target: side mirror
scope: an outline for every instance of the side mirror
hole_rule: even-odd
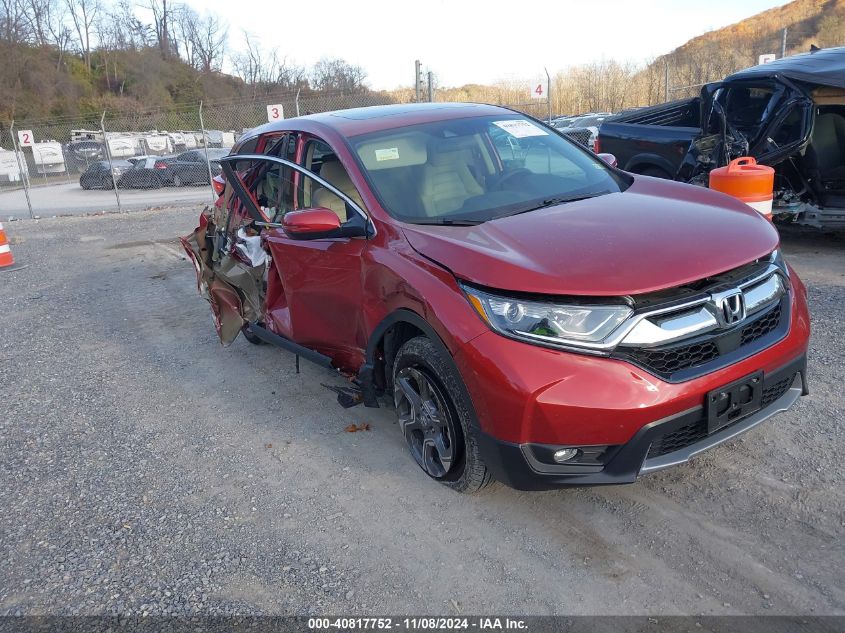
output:
[[[339,232],[341,225],[339,216],[329,209],[320,207],[288,212],[284,215],[282,221],[282,227],[284,231],[290,238],[304,240],[332,237]]]
[[[618,167],[618,162],[614,154],[608,153],[599,153],[598,157],[611,167],[616,168]]]

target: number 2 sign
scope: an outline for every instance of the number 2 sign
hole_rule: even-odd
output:
[[[20,147],[32,147],[34,143],[34,139],[33,134],[31,130],[19,130],[17,133]]]
[[[284,112],[282,104],[267,105],[267,116],[268,122],[271,122],[284,119]]]

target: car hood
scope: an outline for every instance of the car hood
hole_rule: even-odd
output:
[[[631,187],[622,193],[615,193],[504,218],[469,227],[405,224],[404,232],[413,249],[452,271],[460,279],[496,289],[545,294],[609,296],[642,294],[677,286],[730,270],[768,254],[778,246],[778,233],[770,223],[741,201],[707,189],[638,175]]]

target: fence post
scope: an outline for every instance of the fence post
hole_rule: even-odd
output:
[[[297,91],[295,99],[295,105],[296,117],[300,116],[300,107],[299,102],[300,92],[301,88],[298,88]]]
[[[213,183],[213,178],[208,151],[208,138],[205,130],[203,116],[203,102],[201,99],[199,106],[199,119],[203,141],[203,146],[209,178],[209,185],[211,189],[212,196],[211,199],[213,203],[217,198]]]
[[[122,207],[113,165],[110,147],[104,126],[104,119],[107,112],[104,110],[100,120],[100,129],[103,136],[103,140],[109,165],[113,186],[118,208],[118,212],[122,212]]]
[[[23,186],[31,220],[35,218],[29,192],[28,173],[24,170],[17,141],[17,137],[14,128],[14,120],[11,121],[10,128],[10,132],[13,142],[13,146],[17,162],[19,168],[19,172]]]

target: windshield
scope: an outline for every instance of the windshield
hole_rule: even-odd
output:
[[[618,192],[627,187],[626,182],[599,159],[536,122],[517,114],[450,120],[404,127],[355,137],[351,141],[361,166],[385,209],[398,220],[415,223],[468,223],[485,221],[577,199]]]

